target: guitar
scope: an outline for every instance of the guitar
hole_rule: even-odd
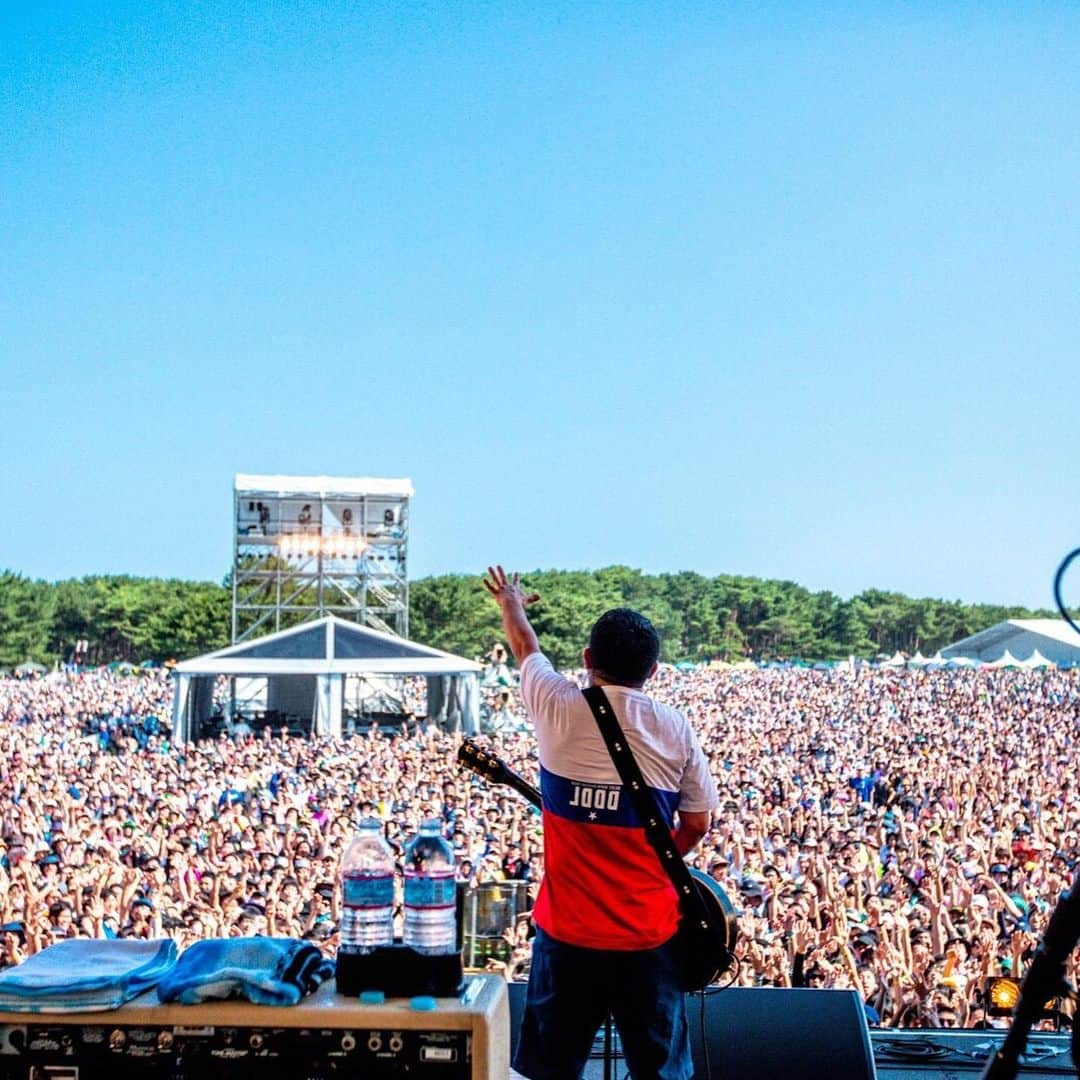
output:
[[[717,948],[709,955],[695,958],[701,986],[715,981],[733,967],[737,933],[736,912],[728,896],[718,883],[706,874],[694,868],[688,869],[710,922],[720,931],[717,935]],[[499,758],[472,740],[465,738],[457,752],[457,762],[462,766],[494,783],[511,787],[536,808],[542,809],[542,796],[537,788],[511,769]]]

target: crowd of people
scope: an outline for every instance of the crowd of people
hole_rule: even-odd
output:
[[[986,1020],[983,986],[990,975],[1022,976],[1052,910],[1080,862],[1080,808],[1074,735],[1080,712],[1080,671],[862,669],[741,671],[663,667],[648,692],[686,712],[711,762],[722,802],[691,862],[716,880],[739,912],[738,984],[857,987],[872,1021],[887,1026],[976,1026]],[[398,852],[424,819],[439,818],[457,853],[459,880],[470,885],[521,879],[535,886],[544,870],[540,817],[513,790],[492,785],[455,765],[457,735],[429,727],[422,714],[345,740],[307,739],[274,729],[175,746],[170,742],[171,682],[163,671],[130,675],[95,672],[0,680],[0,967],[67,937],[174,937],[181,947],[203,937],[267,934],[312,939],[329,954],[336,949],[339,861],[359,818],[378,816]],[[480,740],[513,769],[536,782],[535,746],[510,671],[500,671],[488,693],[492,730]],[[527,919],[506,928],[506,959],[489,963],[514,978],[529,964]]]

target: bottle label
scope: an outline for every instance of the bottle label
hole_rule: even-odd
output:
[[[392,875],[350,874],[343,878],[343,902],[346,907],[379,908],[392,906],[394,898],[394,881]]]
[[[404,893],[404,902],[407,907],[436,907],[440,908],[454,905],[456,901],[456,889],[455,878],[453,874],[436,875],[414,874],[406,872],[405,876]]]

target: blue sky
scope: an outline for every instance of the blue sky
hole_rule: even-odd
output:
[[[848,595],[871,585],[915,594],[1047,606],[1056,562],[1080,541],[1077,477],[1080,178],[1080,9],[1071,4],[373,4],[112,3],[8,6],[0,30],[0,245],[0,446],[7,525],[0,537],[0,565],[46,579],[106,571],[218,579],[229,569],[232,476],[236,471],[408,476],[414,481],[412,571],[479,571],[493,558],[521,568],[609,565],[781,577]]]

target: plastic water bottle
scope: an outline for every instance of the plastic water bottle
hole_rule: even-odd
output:
[[[381,821],[368,817],[360,823],[359,829],[345,851],[342,864],[342,904],[339,952],[354,954],[369,953],[377,947],[393,945],[393,915],[395,872],[394,854],[384,837]]]
[[[405,848],[404,895],[404,944],[423,955],[445,955],[456,953],[456,886],[453,848],[442,835],[439,820],[422,821],[418,834]]]

